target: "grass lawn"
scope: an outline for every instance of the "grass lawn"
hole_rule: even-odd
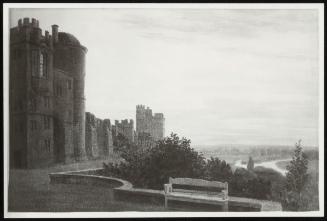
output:
[[[54,172],[92,168],[98,168],[102,166],[103,160],[92,161],[67,165],[61,165],[44,169],[20,170],[9,170],[9,177],[8,200],[8,212],[59,212],[94,211],[104,212],[109,211],[164,211],[163,207],[146,204],[138,204],[114,200],[112,190],[104,187],[99,187],[93,188],[89,186],[80,185],[58,184],[49,184],[48,172]]]

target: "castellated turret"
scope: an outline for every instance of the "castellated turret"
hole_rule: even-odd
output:
[[[163,114],[161,113],[156,113],[152,116],[152,110],[148,107],[143,106],[145,105],[137,105],[136,108],[136,134],[138,135],[143,134],[145,133],[150,135],[154,140],[158,140],[162,139],[165,135],[165,119]]]
[[[60,32],[58,25],[53,25],[51,34],[46,30],[43,35],[37,19],[19,19],[16,26],[10,29],[10,90],[9,94],[10,104],[10,166],[15,167],[28,168],[51,164],[55,162],[67,162],[84,159],[86,155],[85,146],[85,106],[84,87],[85,65],[85,56],[87,49],[71,34]]]
[[[53,99],[53,52],[51,36],[42,35],[42,31],[39,27],[39,21],[34,18],[24,18],[19,20],[16,26],[10,29],[10,40],[9,95],[9,117],[10,139],[9,143],[10,147],[10,166],[21,168],[32,168],[51,164],[55,161],[54,154],[55,152],[53,127],[54,123],[53,110],[54,106]]]

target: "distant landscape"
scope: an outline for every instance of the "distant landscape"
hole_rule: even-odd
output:
[[[224,160],[230,164],[234,164],[236,161],[241,160],[247,162],[250,156],[252,157],[255,163],[259,163],[259,162],[276,160],[289,159],[293,154],[294,149],[294,145],[288,145],[290,146],[282,145],[248,145],[228,144],[223,145],[193,145],[192,147],[196,150],[203,154],[204,158],[217,157]],[[311,152],[309,153],[316,152],[318,155],[318,147],[306,146],[303,148],[305,152]]]

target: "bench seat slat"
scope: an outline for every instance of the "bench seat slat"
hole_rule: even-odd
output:
[[[222,202],[226,201],[221,197],[205,195],[198,194],[194,194],[178,193],[173,193],[175,192],[166,195],[167,199],[175,200],[179,200],[192,201],[192,200],[196,201],[200,201],[217,202]]]
[[[221,192],[206,191],[194,190],[184,189],[180,189],[174,188],[173,191],[173,193],[178,192],[182,193],[197,194],[207,195],[211,196],[211,195],[215,196],[219,196],[224,194]]]

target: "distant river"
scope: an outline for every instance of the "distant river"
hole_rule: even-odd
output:
[[[286,169],[283,169],[277,166],[277,162],[284,161],[290,161],[293,159],[282,159],[284,160],[279,160],[267,161],[259,163],[255,163],[254,166],[260,166],[273,169],[274,170],[280,173],[285,176],[287,171]],[[235,166],[238,167],[247,168],[247,164],[242,164],[242,160],[239,160],[235,162]]]

